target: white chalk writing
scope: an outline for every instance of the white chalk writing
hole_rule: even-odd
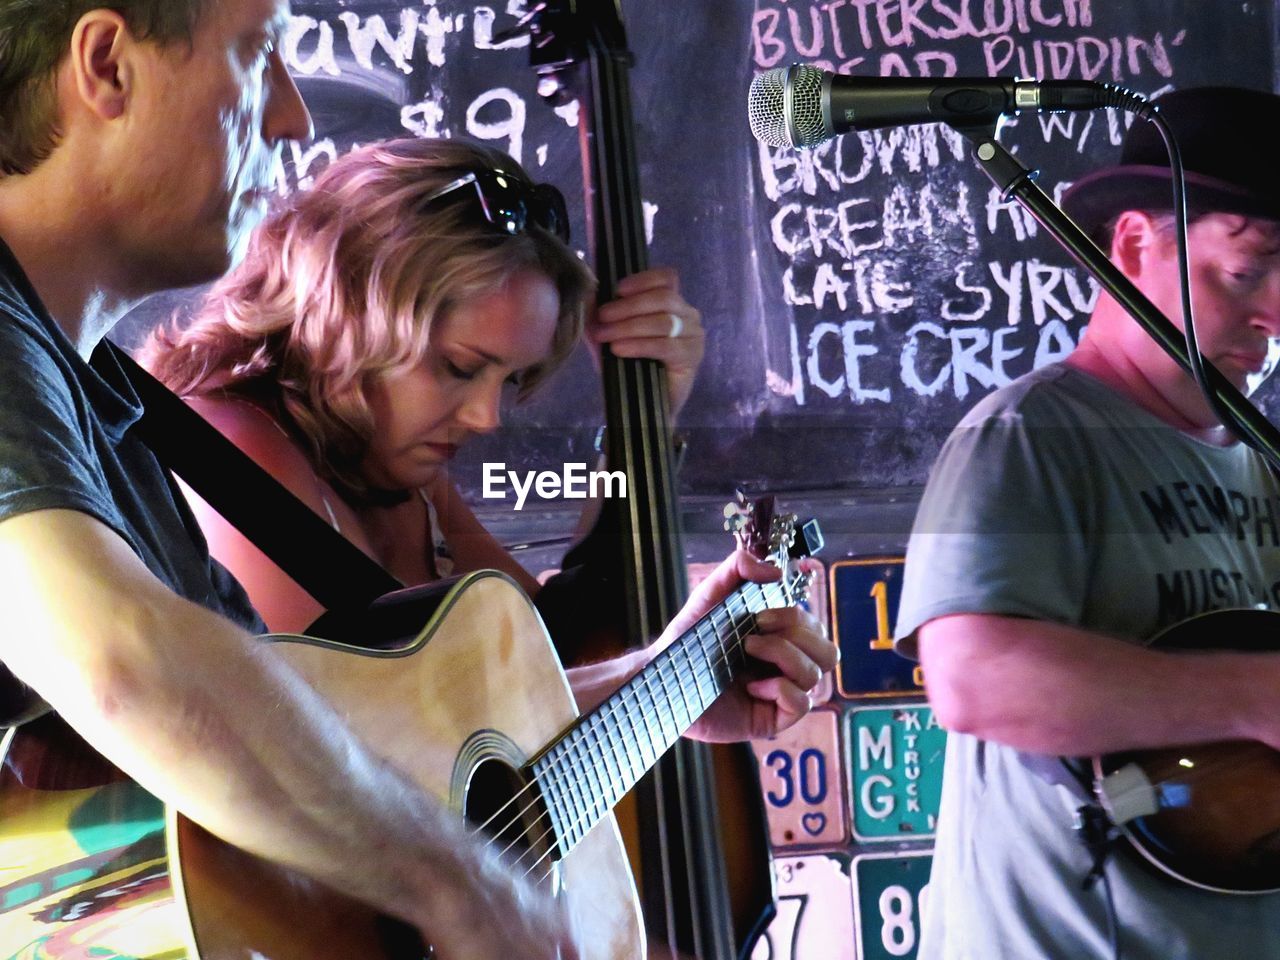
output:
[[[806,151],[757,145],[759,235],[772,245],[779,265],[777,295],[791,312],[787,359],[766,372],[766,388],[792,405],[911,403],[914,398],[949,397],[966,403],[1072,351],[1100,294],[1096,283],[1054,246],[1023,206],[984,181],[974,167],[968,138],[947,126],[934,124],[847,133]],[[756,0],[751,29],[752,65],[761,70],[800,60],[837,72],[889,76],[1014,75],[1046,79],[1079,78],[1125,83],[1154,95],[1171,87],[1181,51],[1194,47],[1187,29],[1175,22],[1127,21],[1118,29],[1116,12],[1087,0]],[[1009,117],[1001,137],[1016,154],[1042,143],[1071,158],[1116,149],[1132,119],[1109,109],[1090,113]],[[1070,181],[1061,177],[1044,185],[1059,200]]]

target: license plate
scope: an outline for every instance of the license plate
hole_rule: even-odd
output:
[[[842,792],[845,780],[840,764],[837,713],[819,708],[773,739],[753,741],[752,746],[758,760],[772,847],[776,849],[809,845],[841,845],[848,836]]]
[[[893,648],[892,627],[897,615],[902,586],[903,559],[899,556],[842,560],[832,565],[827,574],[831,588],[832,632],[841,653],[841,660],[837,670],[837,688],[844,697],[899,696],[923,692],[923,678],[918,665],[896,653]]]
[[[927,907],[928,884],[933,856],[927,851],[892,854],[869,854],[853,858],[857,935],[857,960],[913,960],[917,956],[921,916]]]
[[[848,859],[833,856],[811,855],[776,859],[774,866],[778,892],[777,915],[758,942],[751,955],[751,960],[855,960],[853,901]]]
[[[935,832],[941,793],[946,737],[946,733],[937,723],[931,707],[918,701],[887,706],[853,708],[847,713],[846,766],[849,771],[851,824],[855,841],[900,841],[930,838]]]

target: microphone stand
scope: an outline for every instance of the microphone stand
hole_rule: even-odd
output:
[[[1033,182],[1039,171],[1028,169],[996,140],[996,126],[950,125],[974,143],[977,162],[1001,192],[1003,201],[1014,199],[1036,219],[1062,247],[1110,293],[1158,344],[1190,375],[1191,367],[1184,335],[1132,283],[1110,260],[1106,254]],[[1211,388],[1218,399],[1235,417],[1243,436],[1239,437],[1267,457],[1274,469],[1280,472],[1280,433],[1246,397],[1205,358],[1205,370]]]

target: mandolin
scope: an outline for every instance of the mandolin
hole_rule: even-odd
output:
[[[1095,791],[1104,810],[1132,848],[1153,868],[1180,881],[1202,889],[1233,894],[1260,894],[1280,891],[1280,753],[1257,741],[1229,741],[1110,754],[1092,760]],[[1215,649],[1258,652],[1275,651],[1280,615],[1266,610],[1237,609],[1212,612],[1186,620],[1157,635],[1152,645],[1169,650]]]
[[[512,864],[563,900],[585,944],[584,960],[632,960],[645,956],[645,938],[629,866],[610,810],[748,665],[741,641],[752,631],[756,612],[802,601],[810,579],[793,560],[809,551],[796,541],[794,518],[776,518],[751,538],[784,572],[774,584],[743,584],[597,708],[580,718],[543,623],[527,598],[505,574],[485,570],[446,584],[395,593],[375,604],[362,625],[330,616],[324,636],[268,635],[280,655],[334,705],[369,748],[472,823]],[[7,732],[0,749],[0,956],[12,960],[355,960],[421,960],[428,952],[415,932],[300,875],[225,844],[162,803],[96,753],[55,715],[51,714]]]

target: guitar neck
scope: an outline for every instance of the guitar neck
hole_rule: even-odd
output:
[[[561,854],[570,851],[737,678],[747,663],[742,643],[753,629],[756,612],[791,605],[783,583],[764,584],[746,583],[699,621],[617,691],[552,744],[529,765],[555,827]]]

